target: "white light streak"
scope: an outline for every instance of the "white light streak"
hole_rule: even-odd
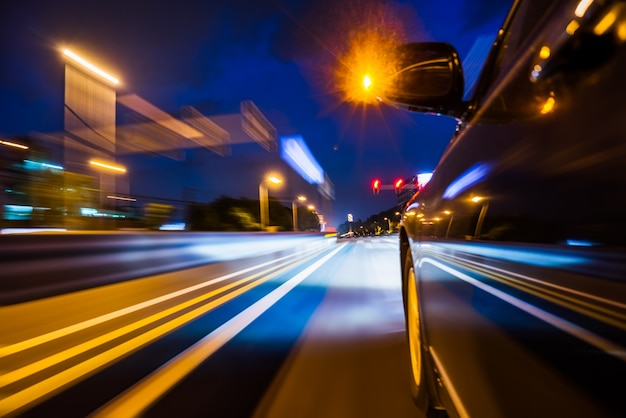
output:
[[[24,145],[8,141],[0,140],[0,144],[3,145],[10,146],[16,148],[25,149],[23,150],[29,149],[29,147]]]

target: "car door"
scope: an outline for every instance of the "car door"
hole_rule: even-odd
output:
[[[533,416],[619,416],[624,414],[619,385],[610,384],[626,374],[626,295],[625,276],[626,212],[626,124],[626,77],[626,11],[623,2],[555,1],[528,0],[517,2],[479,81],[476,94],[427,186],[410,200],[404,214],[405,231],[415,265],[423,343],[439,375],[442,401],[453,415],[522,417]]]

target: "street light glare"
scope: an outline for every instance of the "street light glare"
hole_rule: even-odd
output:
[[[29,149],[29,147],[24,145],[8,141],[0,140],[0,144],[2,145],[9,146],[16,148],[25,149],[23,150]]]
[[[370,86],[372,85],[372,81],[369,75],[366,74],[363,79],[363,85],[365,90],[369,90]]]
[[[101,162],[96,160],[90,160],[89,163],[93,166],[94,166],[110,170],[115,171],[122,173],[126,173],[126,168],[116,165],[108,163]]]
[[[119,80],[100,69],[95,66],[74,53],[67,49],[63,49],[63,54],[81,65],[86,68],[100,76],[114,84],[118,84]]]
[[[268,181],[269,181],[275,184],[281,184],[282,182],[282,180],[281,179],[274,176],[270,176],[272,177],[268,177]]]

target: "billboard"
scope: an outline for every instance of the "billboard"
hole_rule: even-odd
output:
[[[280,148],[281,158],[288,164],[308,182],[311,184],[320,184],[324,183],[324,172],[309,150],[301,135],[293,135],[291,136],[284,136],[280,138]]]
[[[248,100],[240,103],[242,130],[268,151],[276,151],[277,135],[275,127],[267,120],[259,109],[253,102]]]
[[[194,142],[211,150],[217,154],[223,156],[231,154],[229,146],[230,140],[230,133],[225,130],[200,113],[198,110],[190,106],[184,106],[181,110],[182,117],[185,122],[202,133],[204,135],[200,138],[193,138]]]

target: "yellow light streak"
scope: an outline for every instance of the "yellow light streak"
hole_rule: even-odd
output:
[[[29,149],[29,147],[24,145],[8,141],[0,140],[0,144],[13,147],[16,148],[25,149],[23,150]]]
[[[594,34],[598,36],[603,34],[616,22],[617,16],[615,12],[608,12],[594,28]]]
[[[623,42],[624,41],[626,41],[626,21],[624,21],[619,24],[619,25],[616,32],[619,40]]]
[[[566,30],[566,32],[570,35],[574,35],[574,34],[579,28],[580,27],[580,23],[577,21],[573,20],[567,25]]]
[[[112,348],[40,381],[35,384],[20,391],[0,399],[0,416],[17,413],[63,388],[85,378],[90,374],[112,363],[122,357],[152,342],[166,334],[188,323],[267,281],[317,256],[319,251],[294,261],[289,261],[229,284],[220,288],[159,312],[63,351],[0,376],[0,387],[8,385],[81,354],[89,350],[178,313],[194,305],[200,306],[168,321]],[[234,290],[207,303],[203,301],[237,287],[246,282],[247,284]]]
[[[297,256],[302,254],[306,251],[301,252],[283,257],[244,269],[192,286],[125,308],[88,320],[54,331],[44,334],[16,343],[0,347],[0,359],[19,352],[23,350],[29,349],[72,334],[123,316],[158,304],[166,301],[201,289],[209,286],[232,278]],[[265,270],[265,273],[269,272],[272,268]]]
[[[74,53],[68,49],[64,49],[63,54],[96,74],[114,84],[118,84],[119,80],[90,63]]]
[[[554,110],[555,103],[555,99],[552,97],[548,97],[542,107],[540,111],[541,114],[544,115],[549,113]]]
[[[326,255],[291,278],[276,289],[231,319],[147,377],[142,380],[92,415],[94,418],[116,416],[138,416],[148,408],[216,351],[239,333],[254,320],[266,311],[331,258],[343,249],[345,244]]]
[[[117,165],[110,163],[106,163],[101,161],[95,160],[91,160],[90,159],[89,164],[97,167],[122,173],[126,173],[126,168],[122,166]]]
[[[137,199],[131,198],[116,196],[108,195],[107,198],[115,200],[128,201],[130,201],[135,202],[136,200]]]
[[[81,354],[115,339],[147,326],[183,310],[203,302],[206,300],[235,288],[242,284],[258,278],[264,273],[257,273],[224,286],[220,288],[161,311],[125,326],[99,336],[95,338],[62,351],[55,354],[12,371],[3,373],[0,377],[0,388],[4,387]],[[223,296],[202,307],[211,309],[217,306],[223,301],[225,302],[231,300],[235,296],[240,294],[241,288],[231,294]],[[242,289],[251,289],[250,282],[246,287],[242,287]],[[262,279],[264,281],[274,275],[269,275]],[[170,322],[178,323],[176,320]]]

